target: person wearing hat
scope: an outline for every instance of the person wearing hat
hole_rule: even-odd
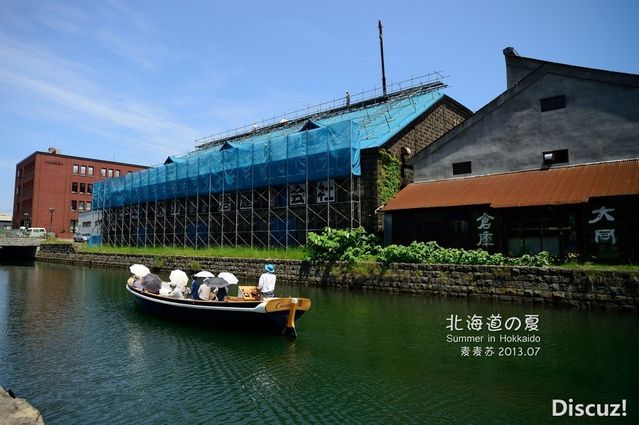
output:
[[[257,288],[261,295],[262,299],[267,298],[273,297],[274,295],[275,284],[276,282],[275,267],[271,264],[266,264],[264,267],[265,272],[260,276],[259,281]]]

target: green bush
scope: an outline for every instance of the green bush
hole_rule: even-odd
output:
[[[426,262],[429,255],[429,251],[423,242],[417,242],[413,241],[410,246],[396,245],[390,245],[382,249],[377,256],[376,260],[384,264],[397,263],[419,263]],[[433,242],[429,242],[429,244],[437,244]]]
[[[525,254],[519,257],[506,257],[500,253],[491,254],[482,249],[469,250],[454,248],[442,248],[434,240],[426,243],[413,241],[409,246],[397,245],[392,245],[382,248],[377,245],[375,236],[366,233],[362,227],[353,230],[333,229],[327,227],[321,235],[311,233],[308,238],[307,247],[307,259],[315,261],[342,261],[353,262],[373,257],[373,259],[386,265],[392,263],[420,263],[443,264],[480,265],[502,265],[543,267],[551,265],[550,255],[545,251],[535,255]]]
[[[307,259],[314,261],[343,261],[352,262],[376,254],[379,250],[375,236],[367,233],[364,229],[360,227],[352,230],[346,229],[333,229],[326,227],[322,234],[310,233],[307,240]]]

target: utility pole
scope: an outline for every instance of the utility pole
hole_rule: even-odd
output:
[[[382,79],[382,83],[383,95],[385,98],[387,94],[386,83],[385,70],[384,61],[383,40],[382,25],[381,20],[378,20],[379,37],[380,47],[381,59]]]

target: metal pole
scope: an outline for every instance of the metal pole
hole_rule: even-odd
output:
[[[50,216],[50,223],[49,232],[53,232],[52,224],[52,220],[53,214],[55,210],[54,206],[49,208]]]
[[[385,70],[384,61],[383,40],[382,25],[381,20],[378,20],[379,37],[380,45],[381,62],[382,76],[382,84],[383,94],[384,98],[387,95],[386,84]]]

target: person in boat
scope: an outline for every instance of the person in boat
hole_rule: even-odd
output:
[[[190,297],[193,299],[199,299],[199,288],[202,283],[203,283],[203,279],[199,277],[195,277],[195,278],[192,283],[191,288]]]
[[[172,290],[168,295],[168,297],[177,298],[181,299],[185,297],[180,286],[173,283],[171,283]]]
[[[141,282],[141,278],[135,275],[133,275],[133,276],[129,278],[128,282],[130,286],[131,286],[135,289],[142,291],[143,287]]]
[[[227,287],[218,287],[215,295],[217,300],[220,301],[225,301],[226,298],[228,294]]]
[[[274,291],[276,282],[275,267],[271,264],[266,264],[264,267],[265,272],[260,276],[257,288],[260,294],[262,299],[269,298],[274,296]]]
[[[197,299],[208,301],[210,300],[210,288],[208,284],[204,281],[199,285],[198,290],[198,297]]]

